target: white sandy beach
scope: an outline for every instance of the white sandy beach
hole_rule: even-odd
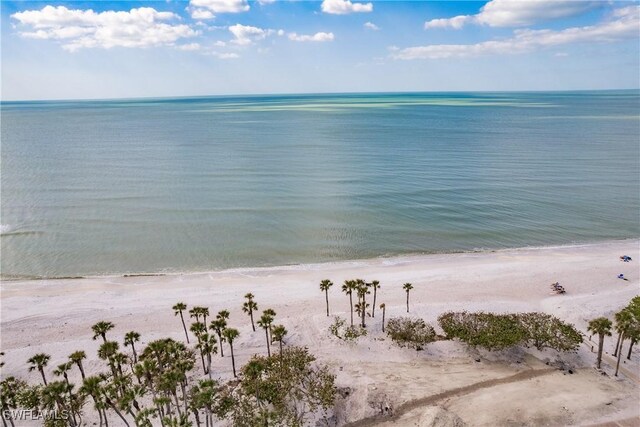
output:
[[[244,293],[253,292],[260,310],[271,307],[277,312],[276,323],[284,324],[289,332],[285,344],[308,346],[319,360],[335,368],[338,387],[350,389],[347,397],[338,399],[336,415],[339,426],[375,416],[380,405],[392,408],[395,415],[392,419],[368,419],[355,425],[391,425],[406,426],[441,425],[591,425],[622,419],[618,425],[640,425],[639,392],[640,350],[635,350],[631,361],[624,362],[622,375],[615,379],[608,355],[604,360],[605,377],[594,369],[595,356],[587,342],[576,355],[533,351],[519,348],[497,353],[474,352],[458,342],[438,341],[420,352],[396,347],[380,332],[380,314],[369,320],[369,336],[349,345],[329,336],[324,297],[317,284],[323,279],[331,279],[335,284],[328,294],[332,314],[349,317],[349,298],[340,292],[340,284],[346,279],[380,280],[381,286],[376,304],[387,304],[387,317],[406,315],[404,282],[412,282],[410,315],[422,317],[435,326],[437,315],[449,310],[482,310],[500,312],[542,311],[553,314],[586,332],[586,321],[601,315],[611,317],[640,291],[640,241],[632,240],[597,244],[444,255],[421,255],[324,264],[237,270],[164,276],[118,277],[2,282],[1,346],[6,355],[3,376],[13,375],[38,383],[38,373],[28,373],[26,360],[38,351],[52,354],[47,375],[74,350],[84,349],[89,356],[85,366],[90,373],[104,367],[95,354],[100,342],[92,340],[91,325],[101,320],[113,321],[117,327],[107,335],[120,341],[127,331],[135,330],[142,334],[142,344],[160,337],[184,338],[179,317],[175,317],[171,308],[177,301],[209,307],[212,314],[225,308],[231,312],[230,325],[241,332],[235,348],[240,365],[257,353],[266,353],[263,331],[252,332],[248,316],[241,311]],[[214,358],[216,376],[225,379],[231,378],[231,360],[226,356]],[[565,287],[567,295],[551,295],[549,284],[557,281]],[[574,373],[557,369],[556,360],[561,359]],[[606,352],[613,352],[614,337],[606,339]],[[634,260],[625,264],[618,259],[624,253]],[[616,279],[621,272],[629,281]]]

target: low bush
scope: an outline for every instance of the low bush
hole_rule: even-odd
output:
[[[419,351],[428,343],[435,341],[436,335],[434,328],[426,323],[421,319],[404,317],[390,318],[385,328],[387,335],[397,344],[402,347],[414,348]]]
[[[338,316],[335,316],[334,321],[329,327],[330,334],[342,340],[351,342],[356,340],[361,337],[367,335],[367,330],[360,326],[346,326],[346,320]]]

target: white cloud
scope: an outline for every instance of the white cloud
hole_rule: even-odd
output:
[[[242,25],[243,24],[237,24],[229,27],[229,31],[233,34],[234,38],[231,42],[238,45],[247,45],[251,44],[256,41],[264,39],[268,36],[274,33],[274,30]]]
[[[574,27],[561,30],[516,30],[511,38],[502,40],[488,41],[475,44],[457,45],[431,45],[405,48],[395,51],[391,56],[396,59],[434,59],[464,57],[471,57],[494,54],[515,54],[527,52],[542,48],[578,43],[611,42],[624,39],[635,38],[639,36],[638,29],[640,25],[640,6],[628,6],[616,10],[608,20],[592,26]]]
[[[190,0],[188,10],[190,11],[192,19],[213,19],[216,13],[239,13],[248,11],[250,7],[246,0]]]
[[[257,2],[261,5],[265,5],[275,3],[276,0],[257,0]]]
[[[451,28],[458,29],[470,23],[485,25],[492,27],[518,27],[530,25],[543,21],[578,15],[602,4],[602,2],[592,1],[564,0],[491,0],[483,6],[477,15],[462,15],[451,18],[435,19],[425,22],[425,29],[436,28]]]
[[[371,22],[366,22],[364,25],[364,27],[371,30],[378,31],[380,28],[375,24]]]
[[[14,13],[11,17],[32,31],[18,31],[21,36],[30,38],[60,40],[64,49],[74,51],[81,48],[144,47],[170,45],[174,45],[178,40],[195,36],[199,34],[187,25],[173,25],[161,21],[179,20],[177,15],[170,12],[159,12],[152,8],[145,7],[132,9],[128,11],[106,11],[97,13],[90,9],[86,10],[72,10],[62,6],[46,6],[40,10],[30,10]]]
[[[226,53],[212,52],[212,55],[220,59],[236,59],[240,57],[237,53]]]
[[[321,10],[326,13],[333,14],[347,14],[357,12],[372,12],[373,8],[372,3],[353,3],[349,0],[323,0],[321,6]]]
[[[188,43],[190,44],[185,44],[176,46],[177,49],[185,51],[193,51],[200,50],[201,47],[199,43]]]
[[[318,32],[312,35],[299,35],[295,33],[289,33],[288,38],[293,41],[304,42],[323,42],[330,41],[334,40],[334,33]]]

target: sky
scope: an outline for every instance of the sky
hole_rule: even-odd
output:
[[[287,93],[454,91],[502,91],[636,89],[640,86],[640,3],[636,1],[527,0],[453,1],[364,1],[334,0],[312,1],[281,0],[89,1],[53,2],[1,1],[1,100],[85,99]]]

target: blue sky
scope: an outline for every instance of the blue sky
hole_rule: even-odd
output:
[[[275,93],[442,91],[564,90],[638,88],[640,80],[640,7],[638,2],[607,1],[493,0],[487,2],[459,1],[353,1],[345,0],[299,1],[192,0],[188,1],[101,2],[2,2],[2,100],[112,98]]]

